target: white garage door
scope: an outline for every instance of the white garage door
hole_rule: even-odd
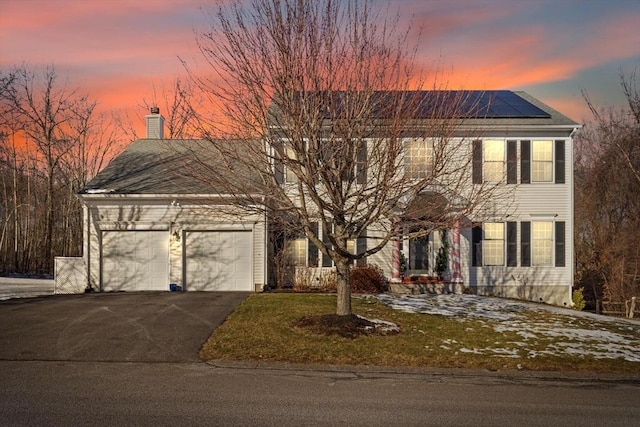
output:
[[[102,235],[102,276],[103,290],[112,291],[169,290],[169,231],[105,231]]]
[[[185,235],[185,255],[186,265],[185,276],[186,290],[207,291],[250,291],[254,290],[252,269],[252,243],[253,239],[251,231],[187,231]]]

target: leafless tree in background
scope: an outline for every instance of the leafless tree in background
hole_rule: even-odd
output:
[[[151,94],[143,99],[132,117],[125,113],[121,113],[118,125],[130,141],[147,137],[143,135],[139,135],[136,129],[140,123],[144,123],[144,117],[150,113],[151,108],[158,107],[165,120],[164,125],[164,138],[171,139],[189,139],[198,136],[197,117],[197,112],[204,109],[201,98],[198,91],[194,90],[193,83],[188,79],[176,77],[170,84],[163,80],[157,86],[152,84]]]
[[[197,166],[201,178],[235,196],[237,205],[268,215],[271,221],[292,234],[301,233],[334,262],[337,272],[337,315],[351,315],[350,265],[379,251],[400,233],[395,220],[414,221],[410,228],[417,236],[447,226],[481,208],[496,186],[471,186],[470,141],[455,137],[457,128],[472,114],[464,92],[433,92],[429,98],[412,91],[426,87],[414,68],[414,50],[410,49],[409,32],[401,32],[399,18],[390,19],[369,1],[344,1],[254,0],[249,3],[232,1],[211,12],[211,30],[200,34],[198,42],[207,64],[208,74],[189,70],[198,88],[216,105],[214,119],[200,118],[211,155],[225,161],[230,174],[221,174],[219,168],[207,169],[206,159]],[[407,215],[416,196],[428,193],[415,215]],[[365,235],[372,241],[367,248],[348,244]],[[436,82],[428,89],[443,89]]]
[[[628,109],[600,108],[593,104],[585,92],[584,97],[594,117],[576,137],[577,146],[575,168],[575,207],[577,283],[596,298],[614,301],[625,301],[640,294],[640,199],[640,98],[635,72],[626,78],[621,72],[620,81],[628,102]]]
[[[60,79],[54,66],[38,69],[22,65],[0,75],[2,90],[0,101],[2,139],[0,143],[0,162],[3,197],[2,214],[2,231],[0,243],[0,257],[3,261],[0,272],[39,273],[51,273],[54,255],[78,255],[81,250],[82,228],[82,211],[75,194],[115,153],[119,145],[108,117],[97,112],[96,103]]]

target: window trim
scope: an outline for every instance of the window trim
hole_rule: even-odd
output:
[[[555,266],[555,254],[554,252],[556,239],[555,236],[555,221],[552,219],[536,218],[531,220],[531,267],[550,267]],[[549,242],[549,253],[544,258],[548,258],[548,262],[542,263],[538,261],[539,256],[536,256],[536,242]],[[535,224],[549,224],[550,228],[550,237],[538,238],[535,237]]]

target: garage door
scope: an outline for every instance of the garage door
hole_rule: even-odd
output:
[[[208,291],[250,291],[254,290],[252,270],[252,243],[253,239],[251,231],[190,231],[185,233],[185,281],[187,290]]]
[[[105,231],[102,235],[102,276],[103,290],[112,291],[169,290],[169,231]]]

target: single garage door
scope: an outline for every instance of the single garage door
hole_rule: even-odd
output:
[[[102,275],[103,291],[136,291],[169,290],[169,231],[105,231],[102,235]]]
[[[187,231],[185,235],[185,276],[186,290],[197,291],[254,291],[252,260],[252,249],[253,233],[249,231]]]

